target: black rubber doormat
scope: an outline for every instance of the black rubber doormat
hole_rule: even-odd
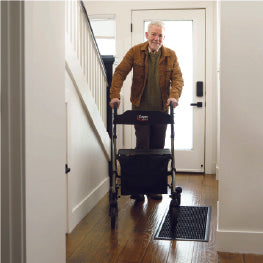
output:
[[[199,241],[208,242],[209,236],[210,217],[211,211],[211,207],[205,206],[180,206],[178,213],[177,222],[172,224],[173,220],[171,218],[169,211],[169,209],[167,213],[164,217],[155,235],[155,239],[178,240],[182,240]]]

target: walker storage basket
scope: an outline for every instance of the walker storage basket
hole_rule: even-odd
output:
[[[121,195],[140,194],[167,194],[167,188],[168,164],[171,159],[171,153],[169,149],[150,149],[146,150],[132,149],[119,149],[117,159],[118,159],[121,167]]]

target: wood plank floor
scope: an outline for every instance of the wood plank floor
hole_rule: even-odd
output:
[[[163,201],[156,201],[146,198],[145,201],[137,204],[127,196],[123,196],[118,200],[119,212],[116,225],[116,229],[112,231],[110,225],[110,219],[108,215],[108,195],[105,196],[96,206],[80,223],[71,234],[67,235],[67,263],[100,263],[107,262],[143,263],[147,262],[152,263],[215,263],[219,262],[224,263],[232,262],[237,263],[262,263],[261,258],[251,255],[240,255],[225,253],[220,254],[219,261],[215,246],[216,219],[217,215],[216,209],[217,197],[217,182],[214,175],[205,175],[177,174],[177,185],[181,185],[183,189],[181,205],[203,205],[212,207],[209,242],[154,240],[155,233],[159,225],[169,206],[170,200],[169,195],[163,195]]]
[[[219,252],[219,263],[263,263],[263,256],[261,255],[243,254],[225,253]]]

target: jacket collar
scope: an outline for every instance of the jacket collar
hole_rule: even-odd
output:
[[[161,50],[162,48],[162,53],[161,51],[162,56],[168,57],[166,56],[171,56],[171,54],[168,48],[167,48],[162,45]],[[142,51],[149,53],[148,52],[148,48],[149,44],[147,40],[146,42],[142,43],[141,50]]]

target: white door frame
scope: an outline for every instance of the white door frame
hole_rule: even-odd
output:
[[[1,80],[3,84],[1,87],[1,125],[3,128],[1,131],[1,152],[6,153],[1,156],[1,182],[2,186],[1,213],[1,236],[5,236],[5,240],[1,240],[1,259],[5,262],[26,262],[26,215],[25,198],[26,194],[25,183],[25,132],[24,121],[25,115],[24,111],[25,107],[25,100],[24,96],[25,92],[24,75],[24,29],[23,25],[24,15],[23,10],[24,6],[24,2],[7,2],[1,2],[0,12],[3,9],[3,16],[1,16],[1,47],[3,50],[3,57],[1,63]]]

